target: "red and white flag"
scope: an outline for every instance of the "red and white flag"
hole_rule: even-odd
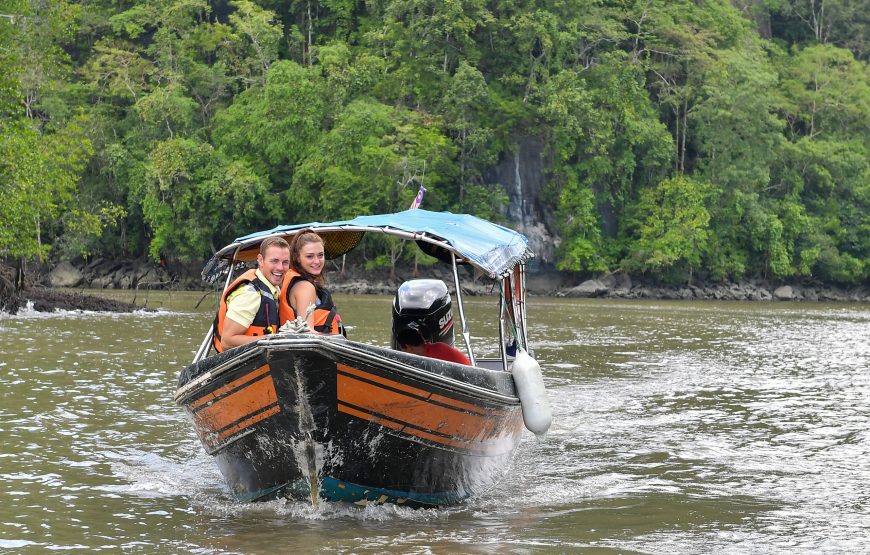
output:
[[[421,185],[417,194],[411,204],[409,209],[417,209],[422,202],[424,194],[426,190],[422,184]]]

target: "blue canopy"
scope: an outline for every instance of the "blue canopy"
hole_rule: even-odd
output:
[[[313,229],[324,239],[327,257],[334,258],[354,249],[365,233],[378,232],[416,241],[422,250],[436,257],[449,259],[450,254],[456,255],[458,262],[468,263],[493,279],[511,271],[514,266],[534,256],[528,246],[528,239],[520,233],[471,215],[414,209],[392,214],[361,216],[353,219],[325,223],[317,222],[294,225],[284,225],[238,238],[231,244],[218,251],[207,264],[203,272],[203,279],[209,279],[224,264],[234,261],[255,260],[261,242],[266,238],[276,236],[289,238],[303,230]]]

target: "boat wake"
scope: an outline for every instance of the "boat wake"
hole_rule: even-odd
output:
[[[218,470],[211,459],[201,449],[199,445],[192,442],[189,443],[190,458],[179,461],[159,454],[139,451],[128,452],[121,458],[111,463],[112,475],[126,482],[121,485],[104,486],[98,489],[147,498],[180,496],[210,503],[232,498],[227,489]]]
[[[424,508],[416,509],[390,504],[357,504],[337,502],[320,502],[315,506],[309,501],[296,501],[284,498],[256,503],[241,503],[232,495],[214,462],[201,448],[193,435],[182,447],[184,458],[179,460],[170,456],[135,450],[124,454],[108,455],[113,476],[124,483],[98,486],[93,488],[114,495],[131,496],[149,499],[158,498],[178,498],[194,506],[198,512],[220,518],[253,516],[306,521],[352,520],[362,522],[388,522],[393,521],[426,522],[445,518],[458,511],[468,510],[472,506],[458,506],[450,508]]]
[[[13,319],[18,320],[30,320],[91,318],[95,316],[103,316],[113,318],[125,317],[144,318],[152,318],[183,314],[187,313],[160,309],[140,309],[130,312],[97,311],[76,309],[72,310],[56,309],[50,312],[35,310],[34,305],[32,301],[28,301],[26,305],[15,313],[0,311],[0,321]]]
[[[412,508],[391,503],[380,504],[372,503],[320,502],[315,506],[308,500],[294,500],[283,498],[257,503],[240,502],[233,496],[211,458],[201,449],[195,435],[183,443],[184,457],[179,460],[169,456],[137,451],[112,463],[112,474],[127,483],[97,488],[110,493],[148,498],[177,497],[187,500],[199,512],[221,518],[250,516],[298,521],[320,521],[349,520],[359,522],[423,522],[444,521],[457,514],[484,515],[494,511],[503,513],[506,505],[522,497],[524,506],[542,504],[553,501],[552,484],[541,484],[535,488],[526,482],[533,477],[520,469],[528,468],[534,458],[539,455],[540,442],[532,437],[521,445],[516,463],[503,482],[491,490],[462,504],[437,508]],[[536,497],[540,503],[534,503]]]

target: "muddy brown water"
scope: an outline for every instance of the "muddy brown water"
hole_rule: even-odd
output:
[[[495,489],[460,506],[427,510],[380,506],[325,505],[317,509],[292,501],[240,504],[231,497],[213,461],[204,453],[183,412],[171,401],[179,369],[189,362],[211,318],[211,298],[195,309],[202,292],[155,294],[136,300],[160,311],[125,314],[68,312],[0,315],[0,553],[59,552],[245,554],[302,553],[653,553],[870,553],[870,306],[865,304],[743,303],[530,299],[530,334],[553,404],[554,424],[543,441],[527,433],[510,471]],[[337,296],[352,339],[388,345],[391,298],[384,296]],[[494,334],[487,322],[495,307],[492,298],[467,299],[473,342],[481,349]]]

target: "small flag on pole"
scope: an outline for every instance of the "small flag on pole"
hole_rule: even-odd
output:
[[[416,195],[409,208],[410,209],[417,209],[422,202],[424,194],[426,190],[422,184],[421,185]]]

